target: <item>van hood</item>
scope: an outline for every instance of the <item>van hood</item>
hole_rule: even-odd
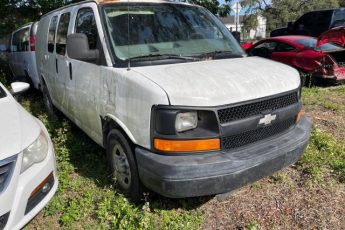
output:
[[[300,86],[300,82],[299,73],[293,68],[283,64],[258,57],[247,57],[243,58],[226,59],[184,63],[180,64],[161,65],[131,68],[136,72],[141,74],[148,78],[160,86],[167,93],[171,105],[194,106],[215,106],[231,104],[269,96],[278,94],[296,89]]]
[[[329,43],[334,43],[340,45],[340,46],[345,48],[345,26],[340,26],[327,31],[318,37],[317,45],[316,46],[317,48],[321,46],[322,45]]]
[[[0,160],[2,160],[17,154],[24,150],[26,148],[33,143],[35,139],[39,136],[40,131],[40,127],[33,117],[20,106],[12,97],[13,96],[8,95],[7,97],[0,99]]]

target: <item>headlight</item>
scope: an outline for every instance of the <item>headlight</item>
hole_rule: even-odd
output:
[[[188,112],[184,113],[178,113],[176,117],[175,126],[176,131],[178,132],[182,132],[193,129],[197,128],[198,122],[198,116],[197,112]]]
[[[34,164],[41,162],[46,158],[48,151],[48,143],[46,135],[45,135],[42,131],[36,141],[23,151],[23,157],[21,169],[21,173],[28,169],[30,167]]]

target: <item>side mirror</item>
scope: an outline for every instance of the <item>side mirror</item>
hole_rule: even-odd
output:
[[[11,93],[14,97],[15,96],[22,93],[26,91],[30,88],[30,84],[22,82],[15,82],[11,84]]]
[[[99,52],[96,48],[96,50],[90,50],[87,36],[85,34],[81,33],[74,33],[76,34],[72,34],[68,35],[67,40],[67,53],[70,58],[82,61],[89,62],[96,62],[99,58]]]

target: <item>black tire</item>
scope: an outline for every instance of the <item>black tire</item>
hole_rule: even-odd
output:
[[[48,89],[45,83],[46,82],[42,82],[42,86],[43,100],[47,114],[52,118],[55,119],[59,118],[57,116],[57,111],[55,107],[52,102]]]
[[[143,186],[140,181],[136,162],[132,147],[131,146],[124,135],[118,130],[115,129],[110,131],[107,138],[107,144],[106,148],[107,156],[110,166],[111,170],[112,178],[121,192],[122,192],[127,196],[131,197],[134,203],[140,202],[143,197]],[[127,159],[122,159],[125,157]]]

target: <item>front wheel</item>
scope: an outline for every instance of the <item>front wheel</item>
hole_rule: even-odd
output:
[[[139,178],[137,166],[134,156],[133,151],[129,143],[124,135],[118,130],[111,130],[108,136],[107,147],[107,156],[109,161],[112,174],[112,178],[117,185],[120,190],[126,195],[128,195],[132,198],[134,202],[138,202],[141,200],[143,193],[143,187],[141,183]]]

